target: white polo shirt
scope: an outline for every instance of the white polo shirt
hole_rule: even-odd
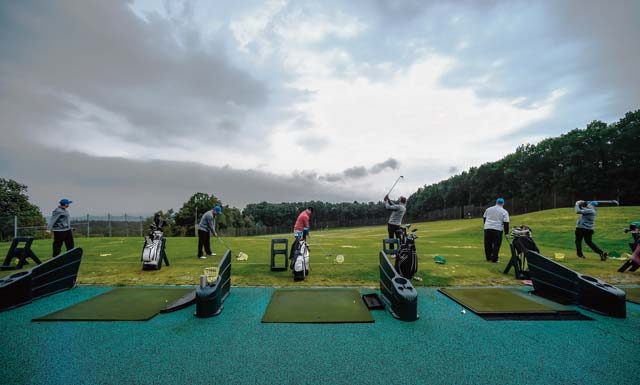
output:
[[[482,217],[486,218],[484,225],[484,229],[491,229],[501,231],[503,231],[503,222],[509,222],[509,215],[507,211],[503,207],[498,205],[495,205],[487,209]]]

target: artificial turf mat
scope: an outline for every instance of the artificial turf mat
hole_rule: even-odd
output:
[[[564,319],[577,320],[589,318],[574,310],[569,310],[564,306],[537,298],[535,300],[527,295],[513,289],[501,288],[440,288],[440,292],[483,318],[490,320],[525,320],[546,319],[557,320]]]
[[[145,321],[151,319],[167,305],[193,291],[193,288],[117,288],[58,311],[33,319],[37,322],[42,321]]]
[[[624,288],[623,290],[625,291],[626,295],[626,300],[633,303],[640,304],[640,288]]]
[[[359,291],[355,289],[281,289],[274,292],[262,319],[262,323],[370,323],[374,321],[368,309],[362,300]]]

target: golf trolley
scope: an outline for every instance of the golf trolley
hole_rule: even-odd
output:
[[[399,240],[399,248],[395,255],[395,269],[398,274],[407,279],[412,279],[418,268],[418,259],[415,245],[415,241],[417,238],[416,231],[419,229],[414,229],[408,232],[412,224],[407,224],[409,225],[399,227],[401,228],[396,231],[396,236]]]
[[[166,239],[164,237],[162,231],[152,224],[150,234],[144,237],[145,241],[142,251],[141,260],[143,262],[142,267],[143,270],[161,270],[163,260],[166,266],[170,266],[165,250]]]
[[[640,268],[640,221],[636,222],[631,222],[628,229],[624,230],[625,233],[631,232],[633,242],[629,243],[632,254],[628,260],[618,269],[618,272],[623,272],[627,271],[634,272]]]
[[[507,238],[511,251],[511,257],[503,273],[504,274],[508,274],[511,268],[514,268],[516,279],[529,279],[530,277],[529,271],[526,258],[526,252],[529,251],[540,252],[532,237],[532,231],[530,227],[524,225],[514,227],[511,232],[511,242],[508,235]]]

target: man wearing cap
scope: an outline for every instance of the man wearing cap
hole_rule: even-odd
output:
[[[60,255],[62,249],[62,245],[64,242],[67,251],[74,248],[74,243],[71,225],[71,219],[69,211],[67,210],[72,201],[66,198],[59,201],[59,206],[53,210],[50,222],[47,228],[47,232],[53,231],[54,238],[53,243],[53,257]]]
[[[215,256],[216,254],[211,251],[210,240],[211,233],[217,237],[217,233],[215,229],[216,223],[216,216],[222,212],[221,206],[216,206],[211,210],[206,212],[201,218],[198,228],[198,253],[197,257],[200,259],[206,259],[206,257],[203,253],[203,247],[207,256]]]
[[[387,194],[384,199],[385,208],[391,212],[388,221],[388,235],[389,239],[398,238],[399,236],[398,231],[401,227],[402,220],[406,212],[406,198],[403,196],[400,197],[398,203],[392,202]],[[390,249],[394,249],[394,245],[392,242],[389,246]]]
[[[494,206],[487,208],[483,216],[484,230],[484,247],[486,260],[495,263],[499,261],[499,251],[501,246],[503,234],[507,234],[509,230],[509,215],[506,209],[503,207],[505,202],[503,198],[498,198]]]
[[[596,210],[597,202],[588,202],[580,200],[575,203],[575,212],[581,216],[577,220],[575,232],[575,242],[577,255],[580,259],[585,257],[582,251],[582,240],[584,239],[585,243],[595,252],[599,255],[601,260],[606,261],[608,254],[604,252],[591,240],[594,233],[595,219],[597,212]]]

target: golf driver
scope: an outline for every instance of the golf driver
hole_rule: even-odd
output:
[[[321,245],[317,244],[314,243],[313,247],[318,246],[322,252],[323,252],[325,256],[331,256],[332,254],[326,252],[326,251]],[[309,237],[311,236],[307,235],[308,238],[311,238]]]
[[[401,179],[405,178],[402,175],[398,177],[393,185],[389,191],[386,195],[388,196],[393,190],[397,184],[400,180]]]
[[[599,201],[594,201],[592,202],[597,202],[598,205],[607,204],[618,206],[619,206],[619,202],[616,200],[597,200]]]

